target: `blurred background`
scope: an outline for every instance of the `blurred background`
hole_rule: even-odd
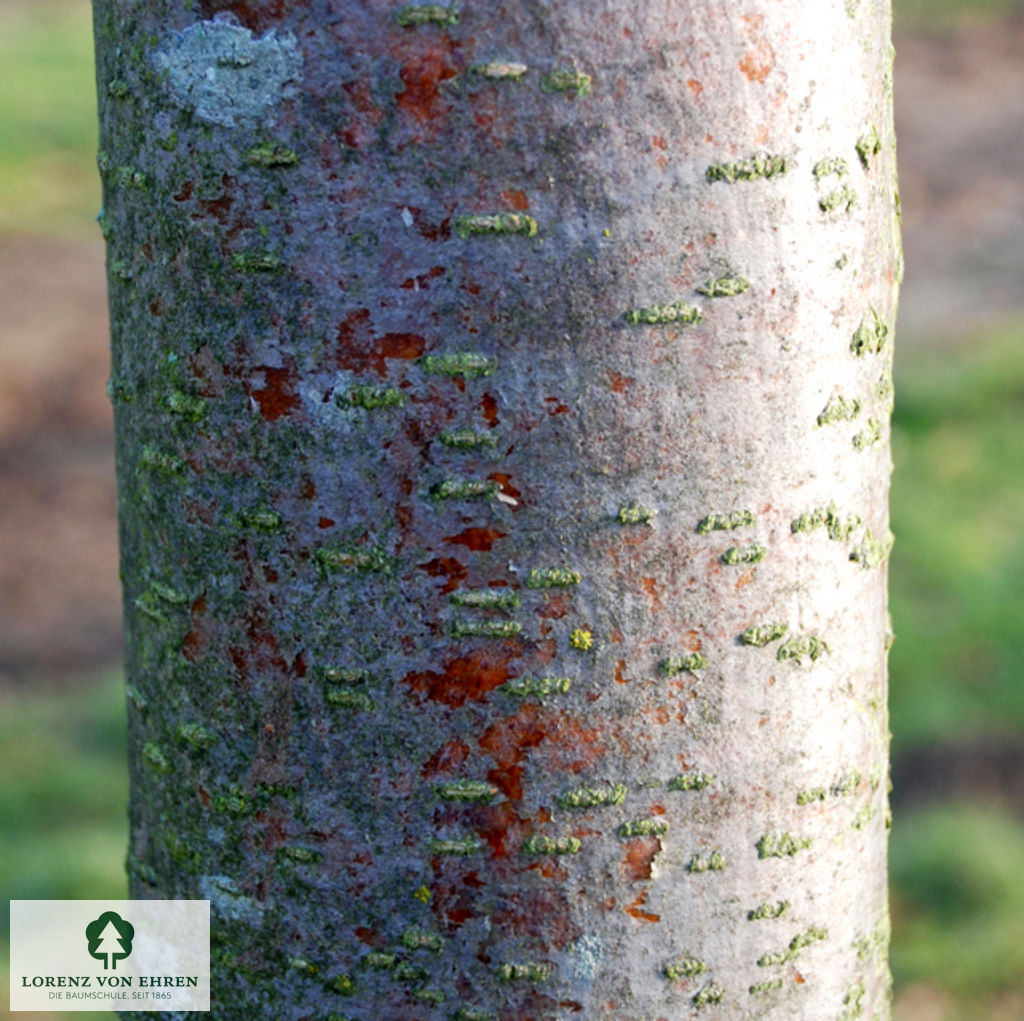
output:
[[[1024,1017],[1024,395],[1024,0],[896,0],[896,102],[907,271],[898,326],[894,447],[892,606],[897,640],[891,655],[893,756],[892,909],[897,1021],[1022,1021]],[[105,394],[108,358],[103,245],[93,218],[100,206],[89,0],[0,0],[0,898],[117,898],[125,895],[126,792],[111,414]]]

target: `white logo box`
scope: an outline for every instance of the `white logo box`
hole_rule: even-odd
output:
[[[210,927],[209,901],[134,900],[110,901],[87,900],[23,900],[10,903],[10,1011],[209,1011],[209,969]]]

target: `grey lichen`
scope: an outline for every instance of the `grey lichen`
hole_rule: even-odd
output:
[[[667,964],[664,969],[665,976],[671,981],[675,981],[693,978],[707,972],[707,964],[700,959],[689,957]]]
[[[247,251],[233,254],[231,258],[231,264],[234,269],[248,273],[273,273],[280,272],[284,266],[282,259],[276,254],[266,251]]]
[[[472,65],[469,73],[491,80],[501,81],[505,80],[518,81],[527,73],[528,69],[527,65],[521,63],[494,61]]]
[[[819,182],[823,177],[833,176],[844,177],[848,172],[848,164],[845,158],[838,156],[833,156],[821,160],[814,166],[813,171],[814,176]]]
[[[696,529],[699,534],[707,534],[714,530],[730,530],[751,525],[755,522],[755,515],[750,510],[734,510],[726,512],[716,512],[707,515],[699,522]]]
[[[496,360],[476,352],[449,352],[440,354],[425,356],[420,363],[424,372],[430,374],[468,378],[477,378],[491,375],[496,367]]]
[[[627,525],[650,524],[657,512],[655,510],[634,503],[623,506],[619,509],[616,519],[619,523]]]
[[[797,958],[803,949],[818,942],[828,939],[828,930],[821,928],[813,927],[794,937],[785,950],[763,955],[757,962],[759,967],[769,967],[788,963]]]
[[[714,984],[710,984],[699,991],[693,998],[694,1005],[699,1009],[711,1005],[718,1005],[723,1001],[725,992],[722,988]]]
[[[510,638],[519,635],[523,627],[518,621],[504,620],[456,620],[449,625],[449,634],[454,638],[474,637],[487,638]]]
[[[722,563],[732,566],[757,563],[765,559],[768,551],[763,545],[753,544],[747,547],[733,547],[724,552],[720,558]]]
[[[430,488],[430,495],[433,500],[487,500],[494,499],[501,490],[497,483],[489,480],[459,478],[441,480]]]
[[[409,950],[429,950],[435,952],[440,952],[443,946],[443,938],[439,933],[426,931],[415,927],[411,927],[404,930],[399,939],[401,946]]]
[[[668,832],[669,826],[668,820],[645,818],[622,823],[618,830],[619,836],[624,839],[639,837],[663,836]]]
[[[380,387],[369,384],[353,386],[344,394],[335,394],[334,401],[340,407],[353,406],[369,410],[385,408],[401,407],[404,403],[404,396],[400,390],[392,387]]]
[[[783,637],[788,631],[788,625],[784,623],[771,623],[769,624],[751,626],[743,631],[739,636],[739,642],[743,645],[761,648]]]
[[[387,573],[394,567],[394,561],[382,547],[348,544],[321,548],[315,551],[314,557],[323,574],[338,571],[352,573]]]
[[[685,655],[668,657],[660,663],[659,668],[662,673],[667,676],[673,676],[685,672],[693,672],[707,667],[709,661],[700,652],[694,652]]]
[[[746,292],[750,286],[749,281],[739,276],[711,278],[704,284],[695,288],[698,292],[709,297],[727,297],[736,296]]]
[[[470,803],[488,802],[498,795],[498,788],[488,782],[469,779],[461,779],[435,785],[434,789],[437,796],[444,801]]]
[[[509,610],[517,608],[521,605],[521,599],[519,593],[512,589],[475,589],[455,592],[449,596],[449,601],[455,605],[483,609]]]
[[[877,354],[884,349],[889,332],[888,327],[873,307],[863,314],[861,321],[852,338],[850,348],[852,353],[858,357],[863,357],[869,354]]]
[[[817,425],[822,426],[834,424],[839,422],[853,420],[861,412],[862,404],[860,400],[853,398],[846,398],[841,395],[833,395],[817,418]]]
[[[408,4],[399,9],[395,16],[398,24],[404,27],[414,27],[433,24],[448,27],[456,25],[459,20],[459,11],[457,3],[443,4],[430,3],[426,4]]]
[[[497,213],[493,214],[462,215],[455,218],[454,228],[458,238],[465,239],[478,236],[515,235],[526,237],[534,237],[538,230],[538,222],[532,217],[523,213]]]
[[[861,162],[866,170],[870,168],[872,160],[881,151],[882,145],[876,125],[872,125],[859,136],[855,147]]]
[[[578,787],[565,792],[558,799],[559,806],[563,808],[584,809],[623,804],[627,791],[625,784],[615,784],[610,786],[592,787]]]
[[[889,558],[894,542],[894,535],[888,531],[882,540],[877,540],[869,529],[862,540],[850,553],[850,560],[859,563],[861,567],[867,570],[877,567]]]
[[[365,692],[345,687],[328,687],[324,693],[325,704],[338,708],[354,709],[370,713],[375,707],[373,700]]]
[[[276,142],[268,141],[243,151],[243,158],[253,166],[269,169],[273,169],[297,166],[300,162],[298,154],[286,145]]]
[[[763,903],[756,908],[748,911],[747,916],[748,920],[754,921],[758,920],[775,919],[783,916],[789,909],[791,905],[789,901],[779,901],[774,903]]]
[[[703,314],[701,310],[684,302],[674,304],[638,307],[628,310],[625,314],[625,319],[628,325],[695,325],[703,322]]]
[[[552,975],[553,967],[548,964],[532,962],[513,963],[509,962],[499,965],[497,972],[499,979],[504,982],[522,981],[533,983],[540,983],[545,981]]]
[[[720,181],[729,183],[775,177],[785,174],[788,168],[786,156],[763,153],[748,158],[726,163],[715,164],[708,167],[706,173],[707,180],[712,183]]]
[[[567,677],[545,676],[547,677],[528,677],[511,680],[502,685],[499,690],[506,695],[522,698],[533,696],[541,699],[554,695],[562,695],[567,693],[571,686],[571,679]]]
[[[548,836],[534,835],[523,842],[522,849],[524,854],[535,857],[552,855],[557,856],[579,853],[581,842],[578,838],[573,837],[553,838]]]
[[[432,855],[441,856],[469,856],[477,853],[481,846],[480,841],[474,834],[462,838],[450,839],[433,838],[428,843],[428,850]]]
[[[787,832],[762,835],[756,845],[759,859],[791,857],[799,852],[812,846],[813,841],[810,837],[796,838]]]
[[[592,83],[591,76],[575,69],[560,69],[549,72],[541,81],[541,90],[546,93],[557,92],[571,92],[579,96],[586,96],[590,94]]]
[[[528,588],[541,589],[567,587],[579,584],[581,577],[580,573],[574,570],[558,567],[549,568],[534,568],[529,571],[525,583]]]
[[[727,863],[721,851],[716,849],[707,855],[697,854],[691,858],[686,867],[688,873],[701,873],[711,871],[715,872],[724,870]]]
[[[843,184],[840,188],[834,189],[819,198],[818,203],[820,209],[824,212],[829,213],[838,211],[849,212],[856,203],[857,197],[856,193],[848,184]]]
[[[833,503],[826,508],[818,508],[795,519],[791,523],[791,530],[794,534],[812,531],[820,527],[825,527],[831,540],[845,540],[861,523],[860,517],[856,515],[841,516]]]
[[[195,22],[183,30],[167,34],[150,56],[151,65],[159,74],[173,101],[205,123],[233,127],[238,119],[254,119],[279,103],[288,93],[288,86],[300,77],[302,61],[296,38],[290,31],[279,35],[273,29],[257,39],[249,30],[226,19]]]
[[[669,790],[685,791],[706,789],[714,780],[713,776],[702,771],[697,770],[678,775],[668,782]]]
[[[804,656],[808,656],[812,661],[816,661],[822,654],[830,651],[829,646],[820,638],[814,634],[791,638],[780,647],[777,653],[777,658],[780,662],[791,660],[801,663]]]
[[[493,448],[496,444],[496,436],[490,432],[485,432],[469,429],[459,429],[442,432],[438,435],[438,439],[441,444],[452,449],[464,451],[475,450],[483,448]]]

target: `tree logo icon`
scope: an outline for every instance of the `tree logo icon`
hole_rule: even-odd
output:
[[[131,953],[135,929],[131,924],[112,911],[107,911],[87,925],[85,932],[88,943],[88,953],[94,958],[104,961],[104,969],[116,969],[117,961],[128,957]]]

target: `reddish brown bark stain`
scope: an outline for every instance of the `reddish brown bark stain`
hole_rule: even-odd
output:
[[[421,770],[421,775],[425,780],[440,775],[457,775],[468,757],[470,750],[466,744],[458,738],[446,743],[439,748],[423,766]]]
[[[296,375],[292,369],[284,367],[257,366],[254,371],[263,374],[263,387],[259,389],[250,389],[249,394],[257,403],[263,417],[269,421],[273,421],[290,414],[300,406],[300,399],[294,391]]]
[[[336,523],[333,519],[326,517],[320,517],[318,520],[318,527],[321,529],[328,529],[334,526]]]
[[[530,208],[530,204],[527,195],[521,190],[508,189],[501,193],[502,199],[512,208],[517,211],[524,211]]]
[[[371,84],[369,78],[361,78],[354,81],[343,83],[341,87],[348,99],[356,115],[351,117],[340,134],[342,139],[347,145],[356,148],[377,142],[376,129],[385,114],[374,102]]]
[[[544,604],[536,610],[537,614],[541,617],[547,619],[560,619],[568,614],[570,608],[569,603],[569,597],[563,593],[550,593],[547,598]]]
[[[439,118],[448,112],[450,104],[440,93],[440,83],[457,75],[456,69],[449,64],[447,53],[438,46],[411,56],[398,73],[405,89],[395,94],[396,102],[400,108],[412,114],[419,123],[425,123]]]
[[[520,764],[525,757],[527,750],[540,744],[547,736],[546,719],[540,707],[531,704],[522,706],[516,714],[493,724],[478,740],[478,744],[491,755],[497,765],[487,775],[489,781],[493,783],[511,800],[516,801],[522,798],[522,768]]]
[[[630,905],[624,907],[623,910],[632,917],[641,921],[652,923],[660,921],[660,915],[642,910],[642,906],[646,903],[648,895],[646,891],[642,891]]]
[[[445,543],[464,546],[473,551],[490,552],[495,542],[500,539],[507,537],[507,534],[496,529],[491,529],[480,527],[471,527],[455,535],[443,538]]]
[[[205,620],[206,602],[205,595],[201,595],[191,605],[191,629],[183,640],[181,649],[183,657],[193,663],[198,662],[204,653],[208,642],[208,637],[205,626]]]
[[[517,499],[521,496],[521,491],[513,486],[510,481],[512,476],[507,473],[494,472],[489,475],[488,479],[497,483],[504,495]]]
[[[699,97],[703,91],[704,88],[701,82],[692,78],[687,80],[687,86],[693,93],[695,97]]]
[[[417,565],[418,569],[422,570],[432,577],[443,577],[447,579],[441,590],[441,594],[445,594],[455,590],[468,574],[467,567],[454,558],[436,558],[426,563]]]
[[[379,948],[387,944],[387,938],[376,930],[366,927],[357,927],[354,931],[357,938],[366,945]]]
[[[465,655],[455,657],[446,662],[443,672],[432,671],[412,672],[402,680],[411,690],[423,694],[428,700],[454,707],[462,706],[466,701],[481,701],[488,693],[513,677],[509,664],[519,651],[520,643],[515,641],[505,641],[500,646],[473,650]]]
[[[506,859],[512,851],[519,847],[528,834],[529,826],[515,811],[512,802],[506,802],[498,805],[481,807],[476,813],[473,822],[473,830],[489,843],[494,859]]]
[[[763,83],[775,65],[775,54],[773,48],[765,42],[761,41],[751,48],[738,63],[738,67],[750,81]]]
[[[387,374],[387,359],[414,359],[421,356],[426,346],[426,339],[416,334],[393,332],[375,338],[372,328],[369,309],[361,309],[352,311],[339,325],[337,335],[338,345],[335,358],[338,368],[357,372],[376,371],[382,378]]]
[[[402,289],[419,290],[428,290],[430,281],[438,277],[443,275],[445,271],[444,267],[438,266],[432,268],[428,272],[407,279],[400,285]]]
[[[521,938],[534,939],[543,945],[552,949],[562,949],[580,936],[582,931],[573,922],[568,898],[562,889],[548,888],[509,891],[491,915],[492,923],[499,930]]]
[[[618,660],[614,672],[614,680],[618,683],[623,684],[630,683],[630,679],[624,676],[624,672],[626,665],[626,660]]]
[[[608,375],[610,383],[610,388],[612,392],[621,393],[629,389],[635,382],[635,378],[622,375],[614,371],[609,371]]]
[[[632,840],[628,842],[621,868],[621,873],[624,879],[635,881],[646,880],[652,878],[653,864],[655,859],[661,848],[661,841],[656,837],[647,837]]]
[[[489,393],[485,393],[482,397],[481,402],[481,411],[490,428],[496,427],[499,421],[497,401],[494,396]]]

